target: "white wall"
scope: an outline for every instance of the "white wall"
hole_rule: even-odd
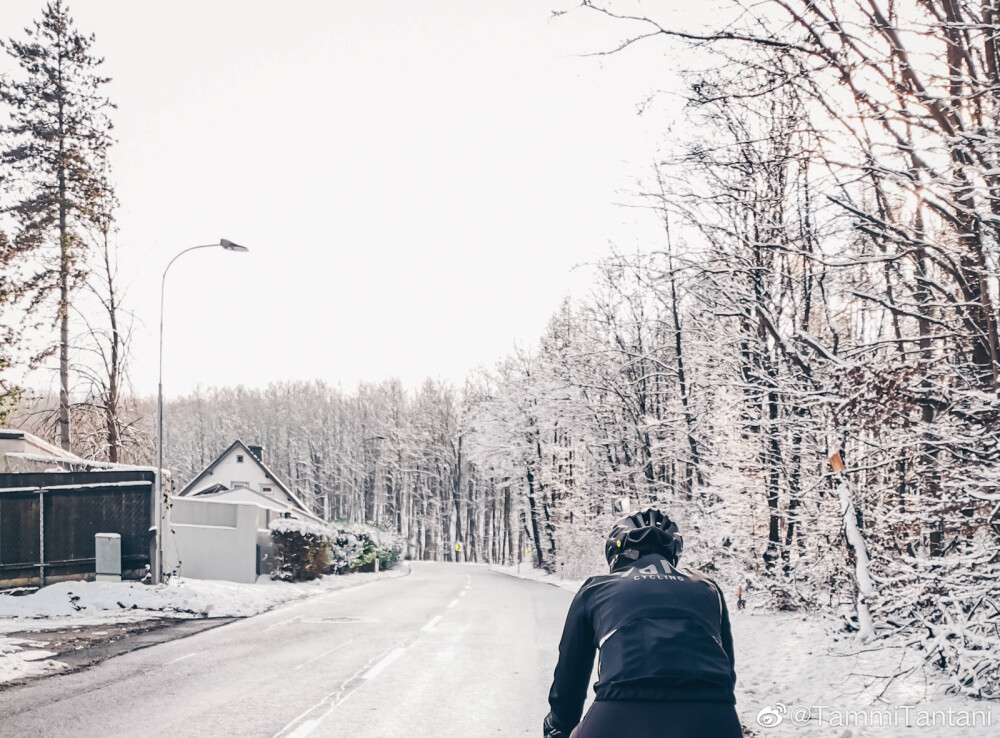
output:
[[[262,509],[255,505],[173,497],[169,524],[164,542],[164,568],[166,572],[176,571],[180,576],[201,579],[225,580],[251,584],[257,579],[257,556],[258,532]]]

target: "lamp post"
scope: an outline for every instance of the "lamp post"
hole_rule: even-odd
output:
[[[249,249],[226,239],[221,239],[216,243],[189,247],[176,254],[167,265],[162,274],[161,287],[159,342],[158,406],[157,411],[158,424],[157,439],[156,509],[156,536],[157,540],[155,570],[155,579],[157,583],[161,581],[163,572],[162,568],[163,508],[164,504],[162,480],[163,466],[163,339],[165,283],[168,271],[175,261],[186,253],[200,249],[220,247],[228,251],[247,253]]]

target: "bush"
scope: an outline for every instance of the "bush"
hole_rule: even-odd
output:
[[[335,570],[339,573],[350,571],[373,571],[376,559],[381,570],[389,569],[397,563],[403,550],[403,540],[398,534],[386,531],[370,526],[355,524],[339,526],[334,533],[334,554]]]
[[[345,573],[351,569],[353,564],[363,552],[364,544],[354,530],[349,527],[334,527],[332,531],[332,554],[331,571],[338,573]]]
[[[275,562],[274,578],[286,581],[308,581],[318,578],[328,571],[332,562],[331,532],[327,527],[290,518],[285,518],[272,521],[270,526]]]
[[[375,552],[381,569],[388,569],[393,567],[398,561],[403,552],[404,546],[404,540],[397,533],[374,528],[372,528],[373,534],[373,542],[375,545]]]
[[[377,559],[380,570],[389,569],[398,562],[404,547],[403,539],[397,534],[370,526],[355,524],[328,525],[306,522],[291,518],[283,518],[270,523],[276,565],[274,577],[288,581],[302,581],[314,579],[326,572],[341,574],[350,572],[373,571]]]

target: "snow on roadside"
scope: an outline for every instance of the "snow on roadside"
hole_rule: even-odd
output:
[[[491,570],[514,577],[542,582],[563,588],[575,593],[582,585],[585,580],[569,580],[533,567],[526,564],[519,566],[489,566]]]
[[[389,571],[323,577],[312,582],[290,583],[264,578],[253,584],[179,578],[160,585],[146,585],[135,582],[118,583],[75,581],[55,583],[23,597],[0,594],[0,682],[61,669],[62,663],[49,660],[55,654],[31,648],[42,644],[6,637],[2,634],[26,631],[53,630],[105,623],[131,622],[161,618],[246,617],[258,614],[289,601],[328,593],[381,579],[403,576],[410,572],[407,564],[401,563]]]
[[[57,627],[70,619],[75,623],[117,622],[164,617],[244,617],[257,614],[284,602],[353,586],[381,578],[399,576],[407,572],[404,564],[386,572],[323,577],[311,582],[293,583],[263,579],[254,584],[178,578],[161,585],[146,585],[135,582],[118,583],[75,581],[55,583],[26,596],[0,596],[0,632],[22,629],[27,625],[34,628]]]
[[[48,659],[55,653],[37,649],[42,644],[22,639],[5,638],[0,635],[0,683],[28,676],[34,676],[61,669],[65,666],[60,662],[54,662]]]
[[[847,729],[857,738],[892,738],[903,735],[919,738],[956,738],[963,736],[992,734],[990,726],[1000,725],[1000,712],[988,702],[943,693],[944,682],[931,666],[923,666],[923,652],[886,639],[862,642],[854,634],[845,632],[837,620],[817,614],[756,612],[732,612],[732,623],[736,657],[738,710],[744,724],[761,738],[800,737],[838,738]]]
[[[738,712],[745,727],[757,738],[839,738],[849,729],[854,738],[892,738],[903,735],[919,738],[948,738],[994,734],[1000,722],[1000,706],[943,692],[944,682],[931,666],[923,666],[923,652],[883,639],[864,643],[843,630],[839,621],[820,614],[730,611],[736,655]],[[522,565],[520,574],[515,567],[490,567],[504,574],[556,585],[575,593],[583,581],[571,581]]]

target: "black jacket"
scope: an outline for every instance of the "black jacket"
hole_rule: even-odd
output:
[[[710,701],[734,703],[735,676],[733,646],[728,612],[722,593],[714,581],[695,571],[675,568],[660,554],[650,554],[611,574],[592,577],[585,582],[571,604],[559,649],[559,658],[549,696],[551,710],[545,722],[549,735],[568,735],[581,719],[595,652],[599,651],[598,678],[595,687],[597,700]]]

